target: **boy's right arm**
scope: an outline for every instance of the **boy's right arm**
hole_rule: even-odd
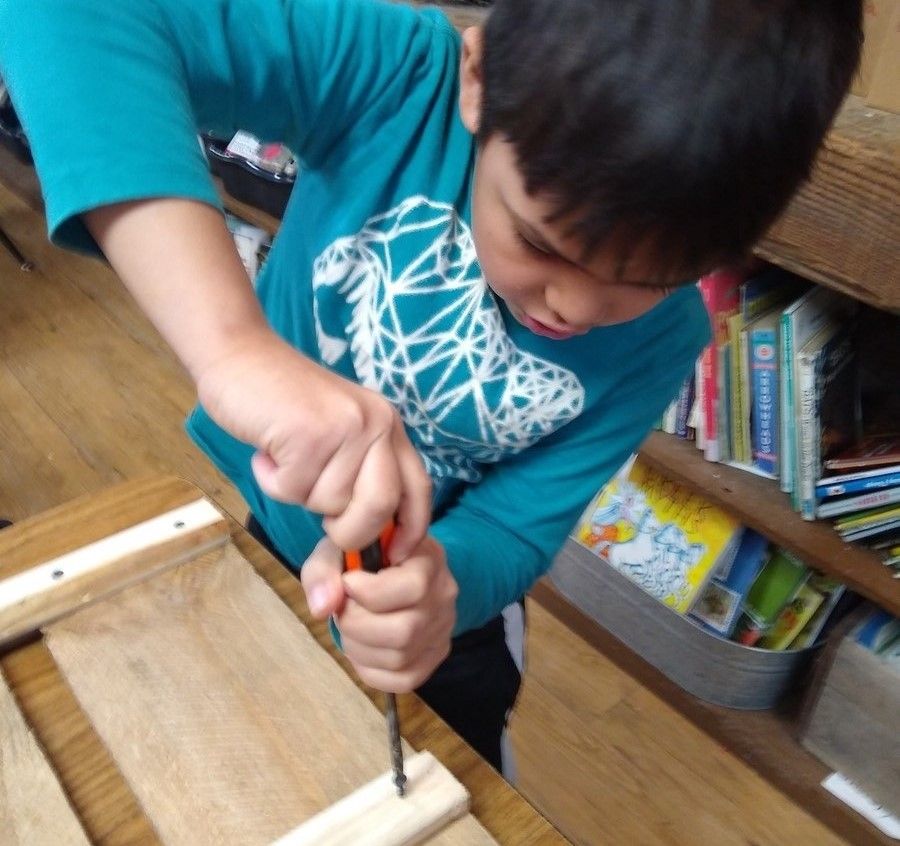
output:
[[[197,126],[227,132],[239,127],[287,142],[306,164],[319,167],[352,132],[366,132],[374,95],[380,105],[402,95],[395,68],[414,42],[423,54],[430,35],[403,12],[387,14],[374,3],[322,0],[202,0],[112,4],[99,0],[61,0],[36,4],[28,0],[0,0],[0,73],[7,82],[31,145],[45,196],[49,229],[56,243],[88,248],[91,234],[196,380],[201,400],[220,425],[260,450],[253,467],[266,492],[327,514],[326,531],[341,546],[359,546],[375,537],[385,515],[398,507],[401,521],[394,552],[400,557],[426,533],[430,501],[428,476],[384,399],[315,365],[275,337],[264,321],[216,205],[217,197],[196,139]],[[377,62],[364,62],[352,34],[362,32],[384,46]]]
[[[276,499],[299,503],[326,516],[325,527],[333,541],[343,548],[355,548],[370,542],[396,510],[404,536],[398,540],[398,556],[425,533],[429,520],[430,482],[396,412],[382,396],[327,371],[286,344],[268,326],[219,212],[194,200],[163,198],[113,204],[86,213],[86,225],[127,287],[179,357],[197,384],[199,398],[213,419],[238,438],[257,447],[253,468],[262,489]]]

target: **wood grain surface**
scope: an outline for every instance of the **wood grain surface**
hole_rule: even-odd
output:
[[[89,842],[76,816],[68,803],[55,775],[31,733],[4,679],[0,674],[0,841],[7,846],[39,846],[43,844],[65,844],[69,846],[86,846]]]
[[[274,846],[413,846],[424,842],[450,822],[466,814],[468,807],[468,792],[428,751],[406,757],[404,770],[408,780],[404,796],[398,795],[391,770],[364,785],[309,819],[277,841]],[[479,827],[472,827],[472,835],[481,834],[485,845],[496,842]]]
[[[169,844],[267,844],[389,769],[384,719],[230,544],[218,555],[183,564],[56,622],[44,635],[54,659],[161,839]]]

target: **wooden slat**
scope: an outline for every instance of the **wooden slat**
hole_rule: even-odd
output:
[[[0,840],[8,846],[32,846],[39,843],[57,843],[72,846],[89,843],[52,770],[27,726],[11,692],[0,674]]]
[[[114,599],[86,608],[53,624],[46,632],[47,646],[163,842],[267,844],[389,767],[384,720],[231,545],[218,560],[187,563],[117,594]]]
[[[408,780],[406,796],[397,796],[391,770],[330,806],[278,840],[274,846],[414,846],[429,839],[431,835],[465,813],[468,808],[468,794],[459,782],[429,753],[425,752],[407,758],[405,769]],[[495,842],[485,833],[484,844]]]
[[[830,830],[856,846],[889,846],[894,842],[822,787],[820,782],[832,771],[802,747],[795,738],[795,729],[786,711],[745,711],[714,706],[689,694],[570,603],[545,579],[534,588],[532,595],[537,602],[656,696],[662,699],[723,745]],[[823,839],[808,832],[790,843],[819,843]],[[708,783],[709,771],[701,771],[698,776]],[[666,737],[666,742],[676,744],[675,738]],[[745,842],[757,842],[758,835]]]
[[[779,491],[776,482],[724,465],[706,461],[692,442],[654,431],[642,446],[640,452],[650,465],[671,478],[702,494],[731,512],[742,522],[798,555],[808,565],[834,576],[851,588],[896,615],[900,615],[900,581],[892,578],[890,570],[882,565],[876,555],[864,547],[845,543],[828,523],[803,521],[791,508],[787,496]]]
[[[0,561],[0,648],[18,638],[35,632],[48,623],[89,604],[102,600],[132,584],[143,580],[225,543],[229,536],[227,522],[207,500],[199,499],[87,545],[18,571]]]
[[[798,193],[780,218],[761,241],[756,252],[761,256],[813,280],[838,289],[882,309],[900,310],[900,127],[900,116],[868,108],[859,97],[849,95],[819,155],[811,180]]]

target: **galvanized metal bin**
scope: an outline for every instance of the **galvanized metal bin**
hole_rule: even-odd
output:
[[[817,650],[818,646],[800,650],[772,651],[746,646],[717,637],[689,618],[674,611],[648,594],[619,572],[573,540],[568,539],[549,573],[550,580],[565,598],[688,692],[711,703],[739,709],[764,709],[772,707],[786,694]]]

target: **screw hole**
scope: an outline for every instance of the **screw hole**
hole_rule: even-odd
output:
[[[183,521],[176,521],[174,525],[175,528],[178,529],[184,528],[185,524]]]
[[[64,570],[58,569],[53,571],[51,575],[54,580],[58,580],[64,576]]]

